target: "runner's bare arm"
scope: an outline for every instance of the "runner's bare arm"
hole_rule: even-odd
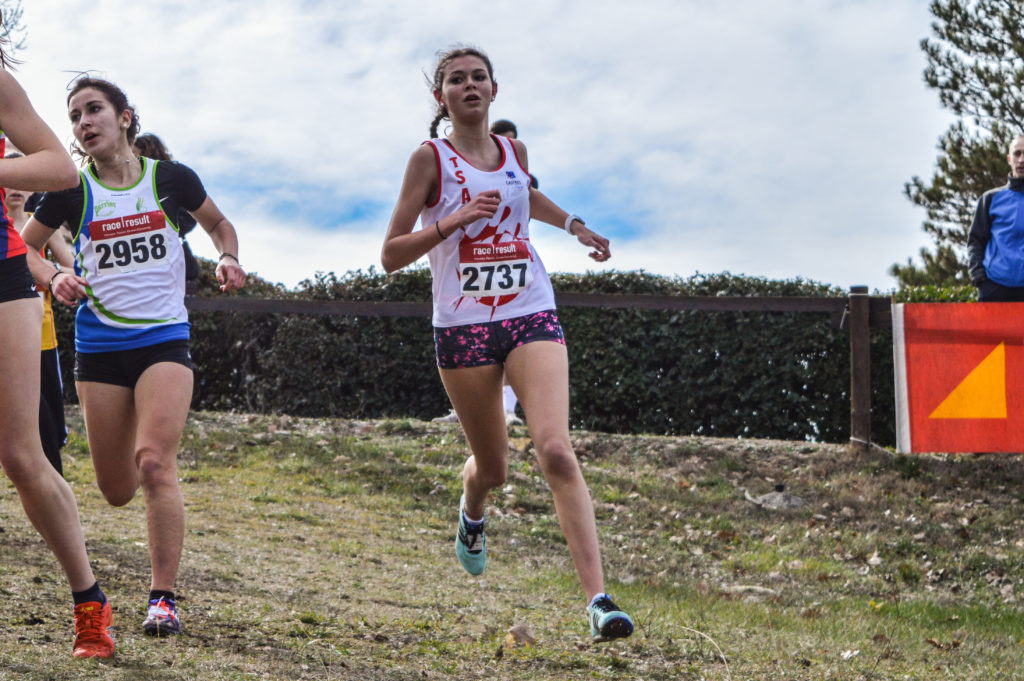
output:
[[[34,217],[30,217],[21,231],[21,236],[30,250],[38,251],[42,249],[51,237],[58,232],[42,223]]]
[[[413,233],[416,221],[422,209],[437,191],[438,174],[432,149],[425,144],[417,148],[409,159],[399,196],[390,220],[381,253],[381,262],[385,271],[389,273],[396,271],[414,262],[440,242],[440,236],[425,230]],[[443,234],[448,235],[455,228],[446,219]]]
[[[246,283],[246,273],[242,268],[238,259],[239,245],[236,231],[231,222],[227,219],[209,196],[205,200],[197,210],[189,212],[209,235],[217,250],[221,254],[216,270],[216,275],[222,291],[228,292],[240,289]]]
[[[60,233],[31,217],[21,231],[21,235],[28,247],[26,255],[27,263],[34,280],[38,286],[50,290],[58,301],[66,305],[73,305],[86,296],[86,281],[69,269],[58,271],[55,265],[41,256],[39,252],[52,237],[62,238]]]
[[[427,145],[422,145],[412,155],[408,164],[401,191],[390,221],[381,254],[382,265],[387,273],[396,271],[414,262],[461,228],[483,217],[492,217],[500,204],[500,194],[496,189],[480,192],[458,210],[438,221],[434,230],[424,229],[413,232],[418,217],[423,208],[437,193],[439,178],[433,150]]]
[[[74,266],[74,255],[70,246],[65,239],[62,233],[63,230],[59,229],[54,231],[52,235],[47,242],[46,246],[50,251],[55,261],[65,268],[70,268]]]
[[[588,255],[597,262],[607,261],[611,256],[608,240],[589,229],[582,222],[574,221],[570,226],[565,223],[570,214],[563,210],[544,194],[535,188],[530,187],[530,218],[561,228],[566,228],[569,233],[577,237],[580,243],[594,250]],[[528,171],[528,153],[525,145],[521,140],[513,139],[512,143],[516,151],[517,157],[523,168]]]
[[[531,218],[560,228],[564,228],[583,245],[593,249],[588,255],[595,261],[600,262],[608,260],[611,256],[609,242],[606,238],[589,229],[585,224],[578,220],[573,220],[570,225],[565,224],[570,214],[559,207],[549,198],[537,189],[530,188],[530,210]]]
[[[0,70],[0,127],[11,141],[25,156],[13,159],[0,159],[0,186],[35,191],[51,191],[74,187],[78,182],[78,173],[71,159],[56,136],[37,114],[24,91],[15,79],[5,71]]]

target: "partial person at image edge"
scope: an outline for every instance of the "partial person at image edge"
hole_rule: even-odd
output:
[[[968,263],[971,282],[978,288],[980,302],[1024,302],[1024,135],[1018,135],[1010,144],[1007,160],[1010,170],[1007,184],[984,193],[978,202],[968,239]]]

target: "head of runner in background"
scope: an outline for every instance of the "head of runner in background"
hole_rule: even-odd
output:
[[[26,203],[33,192],[19,189],[5,188],[5,204],[11,217],[15,214],[22,214],[26,209]],[[5,159],[22,158],[24,155],[16,151],[8,151],[4,157]],[[20,224],[16,221],[16,227],[21,228],[27,218],[23,218]]]
[[[490,132],[495,135],[505,136],[510,139],[518,139],[518,133],[516,125],[513,122],[506,119],[500,119],[491,124],[490,128]],[[539,180],[530,172],[530,186],[539,190]]]
[[[156,160],[170,161],[174,159],[167,148],[159,137],[151,133],[144,133],[137,136],[133,145],[133,149],[137,155]]]
[[[511,139],[517,139],[517,129],[514,123],[506,119],[499,119],[492,124],[489,131],[493,134],[507,137]]]

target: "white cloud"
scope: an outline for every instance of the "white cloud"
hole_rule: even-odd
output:
[[[801,276],[839,285],[893,286],[886,267],[903,261],[929,242],[919,227],[924,216],[901,195],[903,181],[931,172],[937,138],[949,121],[920,79],[924,63],[917,44],[928,32],[927,2],[850,1],[620,2],[567,0],[499,6],[456,0],[440,5],[400,0],[349,2],[159,2],[34,0],[24,8],[29,42],[18,77],[58,136],[71,141],[64,108],[65,70],[95,69],[123,86],[140,110],[144,129],[160,133],[178,158],[195,168],[241,233],[244,262],[268,279],[291,285],[321,269],[342,272],[377,264],[380,244],[409,154],[426,135],[432,111],[423,71],[431,69],[435,51],[457,42],[475,43],[491,54],[500,88],[491,116],[512,118],[530,150],[531,167],[550,197],[614,235],[612,262],[597,266],[564,234],[536,226],[542,256],[552,272],[612,267],[682,275],[725,270],[781,278]]]

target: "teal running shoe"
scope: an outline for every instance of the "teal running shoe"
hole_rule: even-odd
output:
[[[486,552],[484,530],[484,521],[471,525],[465,521],[464,504],[464,496],[460,499],[459,510],[459,523],[455,546],[458,559],[467,572],[473,575],[482,574],[486,566]]]
[[[596,642],[628,637],[633,633],[634,625],[629,615],[619,609],[607,594],[603,594],[587,607],[587,612],[592,636]]]

